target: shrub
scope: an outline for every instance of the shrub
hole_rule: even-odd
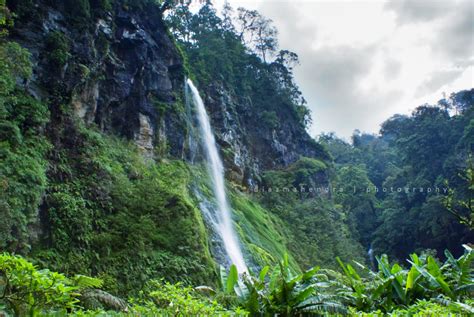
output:
[[[16,85],[16,78],[26,79],[30,77],[32,72],[30,60],[30,53],[21,47],[18,43],[10,42],[6,42],[4,43],[0,43],[0,107],[1,107],[7,95],[13,91]]]
[[[169,283],[162,280],[151,280],[147,285],[145,290],[142,294],[140,299],[134,301],[135,305],[131,308],[138,313],[144,315],[150,315],[154,314],[158,315],[189,316],[236,316],[233,312],[229,311],[219,304],[208,297],[203,296],[193,288],[184,286],[180,283],[174,284]]]
[[[91,14],[90,10],[91,8],[89,0],[67,0],[63,3],[65,3],[65,8],[74,24],[84,27],[89,27],[88,23],[90,22]]]
[[[73,286],[71,281],[61,274],[47,270],[38,270],[34,265],[20,257],[7,254],[0,254],[0,291],[3,295],[1,300],[6,304],[7,311],[14,312],[16,316],[36,315],[47,310],[57,310],[70,309],[76,306],[78,301],[76,292],[77,288]]]
[[[263,123],[271,129],[276,129],[279,125],[279,119],[275,111],[262,111],[261,116]]]
[[[0,0],[0,38],[4,37],[8,35],[8,28],[12,27],[13,25],[13,20],[10,12],[8,8],[6,7],[5,0]]]
[[[50,64],[54,69],[61,69],[65,65],[68,60],[70,56],[69,52],[70,46],[69,42],[65,35],[59,31],[53,31],[48,34],[46,40],[46,49],[49,53],[48,56]]]
[[[100,16],[109,11],[112,10],[112,4],[111,0],[90,0],[90,6],[96,14]]]
[[[0,180],[2,192],[0,203],[2,207],[2,226],[0,226],[0,247],[9,250],[20,252],[28,248],[28,226],[37,220],[37,212],[41,197],[46,186],[46,165],[45,156],[49,148],[49,142],[41,134],[49,118],[49,114],[47,106],[30,96],[22,89],[16,85],[18,78],[27,79],[31,74],[30,54],[16,43],[3,41],[0,45],[0,166]]]

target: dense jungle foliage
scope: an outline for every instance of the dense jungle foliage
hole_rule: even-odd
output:
[[[25,315],[122,316],[202,316],[288,316],[307,315],[320,316],[341,315],[364,316],[410,316],[470,315],[474,313],[472,296],[472,266],[474,251],[468,246],[464,246],[466,252],[457,259],[446,250],[447,262],[441,263],[430,255],[410,255],[409,265],[406,269],[396,263],[391,265],[386,255],[377,258],[378,268],[377,273],[357,262],[352,265],[338,259],[342,272],[315,267],[298,274],[292,272],[286,255],[275,267],[264,266],[258,275],[246,274],[239,276],[236,268],[232,265],[228,273],[221,267],[219,288],[212,288],[204,285],[193,288],[184,286],[180,283],[172,284],[163,280],[149,280],[137,296],[125,301],[99,290],[103,283],[100,279],[79,275],[69,278],[59,273],[39,269],[21,257],[4,254],[0,257],[0,268],[3,291],[2,308],[21,316]]]
[[[352,136],[352,144],[347,143],[332,134],[321,135],[319,139],[330,151],[334,158],[336,174],[335,187],[347,189],[341,193],[336,190],[335,201],[344,207],[360,242],[368,248],[372,247],[375,253],[386,253],[400,260],[406,258],[411,251],[419,251],[430,249],[442,257],[443,250],[448,249],[456,253],[463,252],[459,244],[473,241],[473,201],[474,197],[473,158],[474,89],[454,93],[447,99],[440,100],[437,105],[421,105],[409,116],[396,115],[383,123],[380,136],[370,135],[357,132]],[[359,194],[353,195],[354,187]]]
[[[251,191],[229,179],[227,185],[236,227],[247,259],[251,265],[250,272],[239,276],[235,267],[219,268],[212,255],[212,238],[192,189],[198,185],[204,194],[210,192],[203,168],[167,154],[163,148],[156,148],[158,160],[147,160],[132,141],[102,131],[97,125],[84,123],[71,109],[71,96],[65,93],[59,75],[68,63],[86,76],[91,70],[73,59],[71,47],[74,43],[60,31],[50,31],[44,44],[53,93],[44,99],[30,93],[27,83],[35,77],[31,51],[8,38],[17,21],[26,21],[44,14],[31,0],[0,0],[0,316],[293,316],[298,315],[409,316],[474,315],[473,249],[474,173],[474,90],[458,92],[434,105],[421,105],[409,116],[396,115],[383,123],[379,136],[356,132],[350,143],[326,133],[312,144],[317,153],[312,157],[301,157],[285,167],[264,170]],[[154,9],[162,13],[184,62],[186,73],[202,87],[222,87],[238,96],[234,110],[258,129],[283,129],[290,119],[304,129],[312,120],[291,71],[298,62],[297,54],[277,47],[277,31],[269,20],[255,11],[225,6],[221,16],[208,0],[193,14],[187,2],[143,0],[81,0],[60,2],[70,14],[66,28],[85,29],[108,16],[115,5],[130,11]],[[104,39],[99,51],[106,55],[111,44]],[[157,104],[161,112],[171,111],[168,104]]]

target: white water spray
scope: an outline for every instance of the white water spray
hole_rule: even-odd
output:
[[[239,273],[248,272],[240,247],[238,239],[233,227],[230,206],[228,202],[225,190],[224,173],[224,169],[223,164],[218,152],[214,135],[211,128],[210,121],[208,116],[202,99],[197,89],[191,80],[187,78],[187,85],[191,92],[193,101],[196,107],[200,132],[206,154],[209,172],[211,179],[213,190],[218,208],[214,223],[217,232],[223,240],[225,250],[231,261],[237,268]]]

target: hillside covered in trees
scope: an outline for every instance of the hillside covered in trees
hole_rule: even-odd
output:
[[[379,316],[473,314],[474,166],[474,89],[459,91],[433,105],[421,105],[410,115],[396,115],[386,120],[377,135],[355,132],[350,143],[329,132],[314,138],[307,133],[312,115],[292,73],[299,63],[297,54],[278,45],[278,31],[270,20],[256,11],[225,5],[221,12],[208,0],[194,10],[188,2],[144,0],[0,0],[0,315],[15,316],[69,315],[86,316],[329,316],[334,315]],[[243,265],[234,262],[241,257]]]

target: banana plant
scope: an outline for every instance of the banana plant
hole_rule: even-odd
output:
[[[236,266],[232,264],[229,270],[228,274],[223,266],[220,267],[220,273],[221,285],[223,293],[228,295],[233,294],[234,294],[234,288],[237,284],[239,278],[238,273]]]
[[[226,285],[226,291],[234,291],[239,300],[240,306],[248,312],[252,316],[259,316],[264,315],[293,316],[326,312],[342,314],[347,312],[344,306],[336,300],[337,296],[323,291],[328,284],[326,276],[319,274],[319,267],[312,268],[300,274],[295,274],[290,268],[287,255],[285,255],[280,263],[271,269],[267,266],[262,269],[257,277],[251,274],[243,274],[240,279],[235,280],[235,268],[231,267],[228,274],[221,273],[222,285]]]
[[[447,259],[443,266],[441,267],[441,271],[445,274],[447,282],[451,285],[453,285],[453,294],[457,300],[462,296],[472,296],[474,291],[474,270],[472,264],[474,260],[474,253],[472,248],[467,245],[463,245],[465,250],[463,255],[459,259],[455,259],[451,253],[447,250],[445,251],[445,255]]]
[[[327,274],[332,278],[330,282],[334,290],[345,303],[354,307],[362,311],[368,311],[373,306],[374,298],[370,295],[374,293],[375,283],[367,283],[366,279],[362,278],[352,265],[343,263],[339,257],[335,257],[344,274],[330,270],[326,270]],[[368,275],[372,274],[372,279],[376,274],[365,266],[355,261],[352,261]]]
[[[432,256],[428,256],[424,264],[414,261],[408,261],[412,264],[412,268],[415,268],[424,278],[424,284],[427,289],[433,293],[443,293],[454,300],[454,294],[451,286],[447,283],[444,275],[442,274],[440,266],[436,262],[436,261]]]
[[[389,312],[397,306],[403,306],[407,307],[422,299],[436,298],[447,299],[451,302],[457,303],[464,298],[471,298],[474,290],[472,263],[474,259],[474,254],[471,247],[464,245],[465,254],[456,260],[449,251],[445,252],[447,260],[441,267],[432,256],[418,256],[412,253],[408,261],[411,265],[407,270],[398,264],[390,264],[386,255],[377,256],[378,272],[373,272],[366,267],[356,262],[359,267],[366,271],[363,279],[351,264],[344,264],[338,257],[337,260],[344,274],[333,272],[328,273],[334,278],[331,282],[338,294],[343,297],[346,303],[362,311],[370,311],[376,308]]]

